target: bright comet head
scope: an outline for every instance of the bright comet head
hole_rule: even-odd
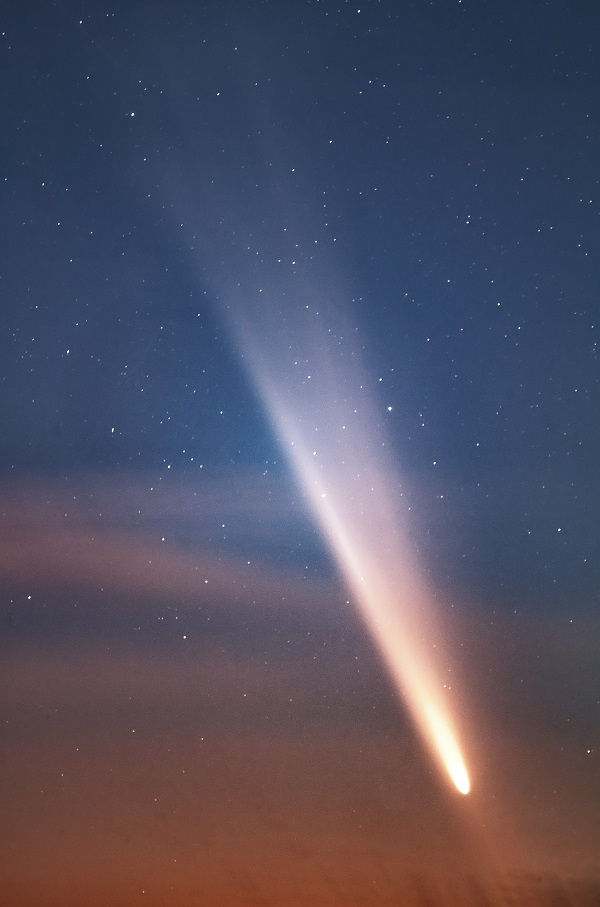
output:
[[[372,418],[377,406],[366,390],[371,382],[360,370],[358,351],[346,340],[353,332],[326,318],[327,306],[309,307],[302,298],[287,299],[284,313],[263,294],[260,307],[249,313],[247,302],[238,308],[234,325],[241,348],[273,424],[353,598],[421,735],[458,791],[466,795],[470,790],[470,781],[451,716],[443,679],[448,665],[434,668],[433,653],[442,651],[428,592],[421,580],[405,533],[396,490],[399,484],[397,474],[383,454],[386,449],[379,422]]]

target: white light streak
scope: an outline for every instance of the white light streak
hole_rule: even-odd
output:
[[[267,410],[364,621],[376,643],[395,686],[405,702],[420,733],[459,792],[468,794],[471,784],[443,690],[443,682],[434,669],[432,647],[438,633],[428,594],[408,544],[394,489],[398,487],[398,476],[383,454],[385,446],[377,419],[372,418],[377,404],[366,392],[369,383],[359,366],[357,351],[343,339],[349,332],[339,330],[339,324],[325,327],[322,306],[317,311],[300,304],[286,308],[284,319],[268,307],[248,318],[237,317],[235,327],[241,348]]]

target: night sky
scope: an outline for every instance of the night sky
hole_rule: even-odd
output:
[[[25,0],[0,9],[0,379],[0,906],[5,907],[183,907],[399,905],[418,907],[600,905],[600,366],[600,7],[593,2],[256,0],[246,2]],[[444,778],[393,683],[298,466],[304,450],[345,526],[360,515],[363,545],[381,547],[373,576],[395,564],[400,613],[421,612],[413,589],[426,590],[428,622],[416,643],[431,656],[463,742],[473,790],[464,798]]]

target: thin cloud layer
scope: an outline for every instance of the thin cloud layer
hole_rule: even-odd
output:
[[[274,560],[252,563],[243,555],[245,526],[250,547],[255,526],[269,538],[280,514],[290,516],[284,490],[263,497],[260,480],[236,476],[241,512],[236,516],[230,500],[230,477],[212,483],[204,498],[188,479],[175,481],[157,498],[145,478],[121,480],[97,476],[77,479],[64,493],[54,483],[30,482],[3,490],[0,570],[6,590],[0,673],[0,713],[4,730],[4,770],[1,784],[9,846],[1,861],[5,895],[14,904],[216,904],[393,904],[478,907],[596,905],[599,897],[597,731],[590,692],[597,670],[585,617],[561,630],[555,618],[453,608],[454,635],[461,642],[465,668],[456,681],[476,716],[468,744],[474,755],[475,792],[467,802],[455,799],[441,782],[397,701],[371,644],[336,582],[306,578],[301,568]],[[213,547],[194,548],[193,538],[208,538],[219,519],[221,498],[230,502],[226,522],[239,526],[234,546],[215,538]],[[277,541],[293,547],[301,518]],[[161,514],[168,514],[170,528],[162,542]],[[53,632],[34,632],[41,615]]]

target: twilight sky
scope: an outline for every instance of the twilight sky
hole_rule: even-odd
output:
[[[1,9],[0,264],[0,636],[1,801],[6,842],[0,861],[3,895],[13,907],[190,905],[591,905],[600,900],[600,494],[598,485],[600,280],[600,9],[588,2],[279,2],[25,1]],[[464,799],[450,787],[393,683],[343,560],[393,589],[415,660],[430,662],[463,746],[474,789]]]

